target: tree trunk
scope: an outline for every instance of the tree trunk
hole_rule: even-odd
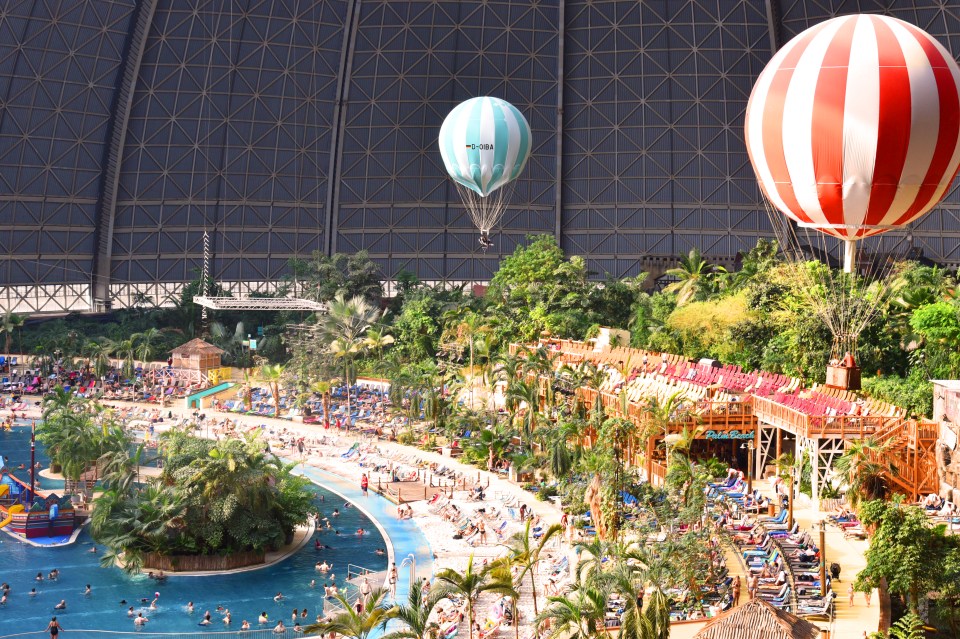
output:
[[[322,404],[324,416],[324,425],[327,430],[330,426],[329,412],[330,406],[330,396],[329,391],[323,393],[322,398]]]
[[[535,618],[538,614],[537,595],[535,581],[535,575],[532,569],[530,573],[531,583],[531,589],[532,595],[534,616]]]
[[[602,541],[606,541],[608,537],[608,532],[602,508],[602,498],[603,482],[601,476],[596,472],[593,478],[588,486],[584,497],[591,509],[592,520],[597,533],[597,537]]]

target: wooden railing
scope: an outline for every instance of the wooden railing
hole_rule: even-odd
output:
[[[665,484],[665,480],[667,473],[667,466],[656,461],[651,461],[648,465],[650,473],[649,481],[652,486],[662,486]]]
[[[679,413],[668,430],[677,434],[685,428],[695,427],[720,432],[755,430],[758,420],[810,439],[838,438],[854,440],[872,437],[879,443],[888,445],[882,459],[875,460],[891,467],[891,483],[914,497],[938,488],[934,447],[939,435],[939,425],[932,422],[920,422],[886,414],[860,415],[812,415],[765,397],[749,396],[745,402],[713,402],[705,399],[695,402],[695,409]],[[591,360],[597,362],[638,361],[638,356],[647,355],[658,364],[662,360],[673,361],[681,357],[622,348],[594,350],[585,344],[563,340],[550,340],[550,346],[557,355]],[[598,396],[607,413],[622,414],[623,402],[619,393],[582,387],[575,391],[585,404],[592,407]],[[625,416],[640,427],[649,419],[643,402],[627,402]],[[667,469],[653,460],[645,460],[652,482],[663,482]],[[646,455],[650,449],[642,442],[631,442],[627,447],[639,457]],[[516,355],[524,346],[511,343],[510,352]]]

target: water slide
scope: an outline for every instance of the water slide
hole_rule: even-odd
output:
[[[232,382],[224,382],[208,389],[192,394],[187,397],[187,408],[200,408],[200,400],[208,396],[216,394],[232,388],[235,384]]]
[[[14,514],[24,511],[24,507],[19,504],[15,505],[11,506],[7,512],[7,517],[0,522],[0,528],[7,526],[12,520]]]

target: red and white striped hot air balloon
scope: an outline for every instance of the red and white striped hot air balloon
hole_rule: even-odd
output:
[[[759,76],[748,102],[746,117],[746,146],[764,195],[775,207],[801,225],[847,240],[849,271],[853,241],[915,221],[940,202],[960,168],[960,68],[947,50],[926,32],[902,20],[876,15],[850,15],[829,20],[800,33],[777,53]]]

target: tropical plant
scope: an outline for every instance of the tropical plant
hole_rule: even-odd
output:
[[[862,440],[847,440],[845,453],[834,461],[833,468],[834,472],[848,488],[846,495],[851,506],[855,507],[863,500],[883,499],[888,493],[887,475],[890,471],[889,467],[879,461],[883,458],[889,444],[881,444],[875,438],[869,437]]]
[[[348,414],[350,410],[350,375],[352,363],[368,346],[364,336],[374,325],[380,316],[380,310],[375,307],[362,297],[358,296],[346,299],[343,293],[338,293],[328,304],[328,312],[319,328],[319,337],[328,344],[328,351],[334,359],[342,361],[345,374],[344,381],[347,387],[346,399]]]
[[[276,416],[280,416],[280,384],[282,380],[284,372],[284,366],[279,364],[263,364],[260,369],[260,378],[268,384],[273,398]]]
[[[926,635],[923,620],[918,616],[912,612],[908,612],[907,614],[896,621],[891,627],[887,633],[879,632],[871,633],[870,639],[925,639]]]
[[[708,291],[711,283],[710,278],[716,273],[723,273],[727,271],[723,267],[709,264],[703,257],[699,249],[693,247],[688,254],[680,257],[679,266],[667,270],[665,274],[679,280],[668,285],[664,291],[677,294],[677,305],[681,306],[693,300],[699,295]]]
[[[462,595],[466,602],[470,630],[469,637],[473,639],[473,627],[475,619],[474,606],[479,596],[487,591],[516,599],[517,594],[512,584],[512,580],[509,569],[505,569],[500,563],[495,563],[482,567],[478,570],[474,570],[474,555],[470,554],[466,568],[462,573],[448,568],[438,571],[435,576],[438,584],[444,593]]]
[[[385,594],[383,589],[378,588],[372,591],[368,597],[362,612],[357,612],[349,601],[342,594],[338,594],[336,598],[343,610],[331,620],[309,625],[303,631],[308,635],[316,634],[325,635],[329,633],[349,639],[367,639],[376,632],[383,629],[395,613],[394,609],[385,608],[382,604]]]
[[[523,531],[518,532],[511,536],[505,544],[507,552],[507,562],[513,567],[518,568],[520,572],[516,577],[518,587],[525,577],[529,577],[533,606],[534,615],[538,615],[538,601],[536,585],[537,567],[541,561],[541,557],[547,544],[556,536],[563,533],[563,528],[558,524],[554,524],[548,527],[538,539],[534,539],[531,530],[531,521],[528,520]]]
[[[548,598],[549,604],[536,618],[538,628],[546,623],[550,625],[545,636],[546,639],[596,639],[602,635],[606,615],[607,593],[602,589],[578,583],[567,594]]]
[[[431,620],[431,615],[437,604],[444,597],[442,592],[432,592],[427,581],[418,578],[411,586],[406,603],[395,605],[391,611],[392,618],[403,624],[404,628],[392,631],[384,635],[381,639],[431,639],[436,636],[439,626],[436,622]]]
[[[156,354],[155,350],[157,343],[162,336],[162,331],[156,328],[152,327],[142,332],[133,334],[131,337],[137,343],[134,351],[137,357],[143,362],[149,362]]]
[[[7,310],[0,318],[0,333],[4,334],[5,338],[4,349],[4,353],[10,354],[11,350],[14,331],[21,330],[26,320],[26,317],[15,313],[11,310]],[[21,341],[21,348],[22,346],[22,338]]]

